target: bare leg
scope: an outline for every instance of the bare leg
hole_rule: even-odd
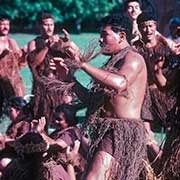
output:
[[[7,158],[2,158],[0,161],[0,170],[3,170],[6,166],[7,168],[7,165],[13,160],[10,158],[5,157]]]
[[[150,123],[148,122],[144,122],[144,126],[145,128],[148,141],[147,145],[148,147],[154,155],[152,156],[154,156],[153,159],[156,158],[160,158],[162,152],[161,152],[158,144],[154,137],[154,134],[152,130],[151,129]]]
[[[86,177],[82,179],[85,180],[108,180],[110,175],[111,166],[113,161],[114,161],[114,159],[110,154],[105,152],[106,151],[100,151],[98,152],[97,152],[93,161],[90,168],[88,170],[86,174]]]

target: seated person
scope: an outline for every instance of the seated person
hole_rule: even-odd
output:
[[[76,111],[75,110],[72,105],[67,104],[63,104],[58,106],[57,106],[55,110],[55,118],[56,130],[48,136],[45,132],[44,129],[46,123],[45,118],[41,118],[38,123],[34,121],[32,122],[34,129],[35,130],[39,132],[43,137],[51,146],[50,150],[49,151],[50,156],[52,155],[54,159],[58,162],[62,164],[63,164],[65,168],[69,162],[69,161],[65,154],[67,147],[69,147],[72,149],[75,145],[76,140],[78,140],[82,142],[81,140],[85,138],[81,138],[80,131],[78,127],[76,126],[77,124],[77,120],[75,116]],[[74,166],[77,167],[76,169],[78,173],[83,171],[85,164],[86,154],[84,146],[81,145],[79,152],[79,155],[73,158],[75,159],[71,160]]]
[[[14,147],[17,153],[17,158],[14,159],[4,170],[2,174],[2,180],[41,180],[39,179],[48,180],[73,180],[75,179],[71,178],[61,165],[57,165],[55,161],[50,161],[46,162],[44,156],[49,147],[45,140],[42,137],[39,133],[31,132],[29,132],[14,142]]]
[[[30,122],[32,118],[32,116],[28,103],[22,98],[24,97],[11,97],[7,103],[4,108],[4,111],[11,121],[11,123],[8,127],[6,131],[6,134],[4,135],[1,134],[1,140],[0,140],[2,145],[0,153],[0,171],[2,171],[13,158],[16,157],[16,154],[11,146],[9,146],[9,142],[13,141],[17,138],[29,132],[30,128]]]
[[[30,127],[30,122],[32,119],[32,115],[31,110],[28,103],[22,98],[24,97],[14,97],[10,98],[5,108],[5,111],[6,113],[9,117],[11,121],[11,123],[7,129],[6,134],[9,138],[14,139],[15,139],[23,134],[27,133],[29,131]]]

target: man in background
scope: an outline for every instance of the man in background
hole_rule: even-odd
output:
[[[8,100],[9,97],[14,96],[24,96],[25,94],[25,89],[22,78],[20,77],[19,72],[22,67],[24,67],[25,63],[25,54],[19,47],[16,41],[13,39],[9,37],[10,25],[10,18],[6,15],[0,15],[0,107],[2,108],[3,102],[7,100]],[[0,109],[0,114],[2,113],[2,109]]]

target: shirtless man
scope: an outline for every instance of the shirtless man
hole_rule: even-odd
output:
[[[145,157],[145,147],[144,130],[140,114],[145,92],[147,76],[146,66],[143,58],[129,46],[129,42],[131,34],[131,24],[128,18],[122,15],[117,17],[109,16],[104,18],[102,24],[101,35],[99,41],[103,55],[112,56],[103,69],[97,68],[85,62],[80,61],[80,59],[76,58],[77,66],[82,70],[89,74],[96,82],[93,88],[96,92],[91,92],[92,96],[90,98],[88,111],[89,115],[89,122],[90,127],[94,127],[95,136],[92,140],[91,150],[95,147],[95,151],[90,151],[93,156],[89,163],[86,173],[82,179],[85,180],[103,180],[113,178],[118,180],[127,179],[137,179],[142,168],[142,162]],[[94,98],[93,94],[97,94],[99,94]]]
[[[61,59],[61,55],[64,55],[62,51],[62,42],[68,42],[68,38],[65,30],[62,31],[65,33],[65,37],[63,38],[58,35],[54,35],[54,30],[55,26],[54,17],[49,13],[42,12],[38,17],[39,27],[41,35],[35,39],[28,43],[28,59],[29,65],[32,71],[33,77],[33,87],[32,92],[35,96],[34,113],[35,118],[39,118],[42,116],[46,116],[47,121],[51,123],[53,116],[53,108],[60,104],[64,101],[62,97],[64,97],[64,94],[70,94],[68,74],[68,70],[66,68],[62,68],[60,74],[56,74],[55,70],[50,69],[50,63],[57,63]]]
[[[4,15],[0,15],[0,95],[1,93],[0,102],[0,106],[2,106],[3,102],[12,96],[24,96],[25,94],[25,87],[24,87],[22,79],[19,74],[20,69],[25,65],[25,53],[23,53],[17,44],[15,40],[9,37],[10,25],[10,20],[8,16]]]

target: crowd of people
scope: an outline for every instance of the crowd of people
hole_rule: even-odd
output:
[[[172,17],[169,24],[170,36],[165,38],[158,30],[158,20],[152,12],[141,9],[141,0],[125,0],[123,12],[112,13],[101,20],[101,28],[99,40],[100,51],[94,55],[94,47],[90,47],[85,54],[81,53],[79,47],[71,41],[69,33],[63,28],[64,37],[54,33],[55,21],[51,13],[43,11],[38,15],[37,19],[40,35],[29,42],[26,48],[19,48],[15,40],[9,37],[10,25],[10,18],[5,15],[0,15],[0,115],[5,114],[12,121],[5,134],[0,134],[0,179],[5,180],[113,180],[176,180],[180,178],[180,130],[179,116],[180,112],[180,82],[178,77],[180,73],[180,17]],[[32,88],[32,97],[28,102],[23,98],[26,94],[24,85],[19,73],[21,68],[29,66],[33,77]],[[93,80],[90,90],[86,88],[75,78],[74,73],[80,69],[90,75]],[[99,54],[111,57],[102,68],[98,68],[88,63]],[[163,129],[167,137],[161,145],[154,138],[154,127]],[[87,109],[84,121],[80,126],[75,112],[84,107]]]

